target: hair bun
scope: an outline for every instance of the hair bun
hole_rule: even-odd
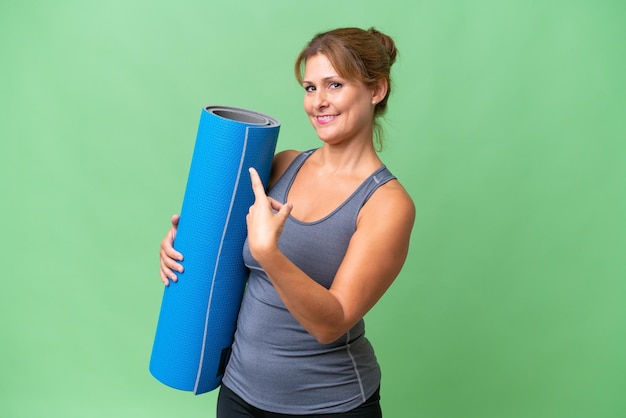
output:
[[[396,59],[397,51],[394,40],[389,36],[379,31],[373,27],[368,29],[368,32],[376,37],[381,44],[386,50],[389,56],[389,65],[392,66]]]

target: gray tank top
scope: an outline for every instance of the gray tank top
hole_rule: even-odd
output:
[[[333,343],[321,344],[300,325],[286,308],[265,273],[251,255],[246,241],[243,252],[245,263],[251,271],[240,311],[231,357],[226,368],[223,383],[253,406],[269,411],[286,414],[312,414],[345,412],[358,406],[373,394],[380,384],[380,369],[371,345],[365,337],[364,320],[360,321],[349,331]],[[280,248],[289,259],[308,275],[326,288],[330,287],[346,252],[350,240],[356,229],[357,216],[361,208],[378,187],[396,178],[382,165],[362,183],[352,195],[330,214],[315,222],[303,222],[291,217],[286,222],[279,243]],[[300,167],[315,150],[310,150],[297,156],[283,175],[270,190],[269,195],[278,201],[285,202],[290,188]]]

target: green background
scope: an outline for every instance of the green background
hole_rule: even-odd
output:
[[[382,157],[416,201],[417,215],[408,262],[398,280],[368,316],[368,332],[383,368],[382,404],[387,417],[478,418],[626,417],[626,167],[626,3],[617,0],[521,1],[240,1],[236,2],[119,0],[105,1],[3,1],[0,7],[0,175],[2,222],[0,309],[0,417],[214,417],[216,392],[195,397],[159,384],[147,370],[162,293],[158,272],[158,246],[181,203],[201,108],[213,104],[250,108],[274,116],[282,122],[278,148],[307,149],[319,144],[301,108],[302,92],[291,72],[297,53],[316,32],[340,26],[375,27],[394,36],[401,55],[393,70],[394,88],[385,124],[387,141]]]

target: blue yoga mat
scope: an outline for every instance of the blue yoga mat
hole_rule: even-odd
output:
[[[266,186],[268,180],[280,126],[278,121],[268,116],[248,110],[230,107],[210,106],[202,111],[185,192],[174,247],[184,255],[184,273],[178,275],[179,280],[165,288],[149,368],[155,378],[166,385],[199,394],[211,391],[219,386],[229,356],[239,309],[248,274],[242,258],[242,247],[247,234],[245,217],[254,200],[248,169],[255,166]]]

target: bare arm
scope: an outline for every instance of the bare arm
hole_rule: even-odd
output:
[[[415,208],[410,198],[398,182],[393,181],[383,186],[372,196],[359,215],[357,229],[350,242],[347,252],[330,289],[326,289],[308,276],[287,258],[278,248],[278,240],[284,224],[291,210],[291,204],[283,205],[266,196],[259,178],[255,171],[251,169],[251,174],[256,200],[248,216],[248,240],[252,254],[264,269],[287,308],[303,327],[321,343],[329,343],[337,339],[357,323],[383,295],[398,275],[408,253],[409,239],[415,216]],[[275,215],[271,209],[279,210]]]

